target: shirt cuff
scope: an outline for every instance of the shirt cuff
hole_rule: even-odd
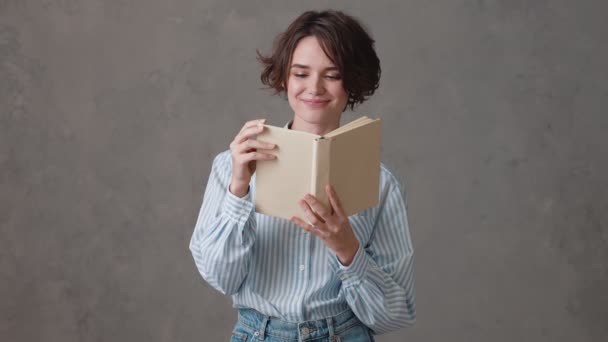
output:
[[[338,276],[342,281],[343,286],[347,287],[359,285],[365,277],[367,272],[369,261],[368,259],[369,257],[362,246],[360,245],[351,264],[347,266],[342,265],[339,260],[335,254],[332,257],[335,263],[335,271]]]
[[[254,205],[251,200],[250,191],[244,197],[240,198],[231,193],[229,189],[226,189],[227,193],[224,205],[222,211],[228,218],[236,222],[241,226],[245,224],[253,210]]]

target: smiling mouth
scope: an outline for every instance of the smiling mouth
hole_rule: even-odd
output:
[[[326,103],[330,101],[331,100],[310,100],[304,99],[301,101],[312,104],[317,104]]]

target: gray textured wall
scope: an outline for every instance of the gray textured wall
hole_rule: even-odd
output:
[[[226,341],[235,318],[229,299],[212,290],[199,276],[187,248],[214,154],[224,150],[245,120],[266,115],[273,124],[282,124],[291,117],[287,102],[261,89],[254,49],[268,50],[274,36],[306,8],[341,8],[363,19],[375,37],[384,70],[379,94],[355,113],[346,114],[344,122],[364,113],[384,118],[383,158],[407,184],[412,234],[417,254],[417,292],[419,320],[414,328],[379,337],[377,341],[607,341],[608,332],[608,59],[608,1],[534,0],[413,0],[401,2],[322,2],[285,5],[281,2],[98,0],[0,0],[0,341]]]

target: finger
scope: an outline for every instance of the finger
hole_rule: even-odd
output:
[[[329,220],[331,215],[331,214],[330,210],[321,203],[317,198],[310,194],[306,194],[305,196],[305,200],[316,214],[317,214],[325,221]]]
[[[264,124],[266,121],[266,119],[260,119],[258,120],[253,120],[246,123],[241,129],[235,138],[235,142],[239,143],[251,137],[261,133],[264,129]]]
[[[249,129],[258,127],[263,126],[264,122],[265,124],[266,119],[255,119],[257,120],[252,120],[245,123],[241,128],[237,134],[235,138],[241,139],[242,133]]]
[[[330,204],[335,213],[340,217],[345,217],[344,211],[340,200],[337,194],[332,186],[328,184],[325,188],[327,194],[330,202]]]
[[[254,160],[271,160],[276,159],[276,156],[272,154],[263,153],[261,152],[254,151],[247,153],[243,154],[243,160],[244,162],[248,162]]]
[[[249,139],[262,133],[265,128],[262,124],[261,126],[257,126],[249,127],[240,132],[235,138],[236,143],[241,143]]]
[[[315,214],[306,201],[302,200],[300,200],[298,204],[301,207],[305,214],[306,218],[310,224],[318,228],[322,228],[321,224],[325,222],[319,216]]]
[[[239,132],[241,132],[248,128],[255,127],[261,125],[262,125],[265,123],[266,119],[257,119],[246,122],[245,124],[244,124]]]
[[[321,237],[321,231],[314,226],[295,216],[291,218],[291,222],[292,222],[299,226],[306,231]]]
[[[246,152],[252,151],[257,149],[258,152],[262,152],[264,153],[274,149],[276,146],[276,144],[266,143],[261,141],[253,140],[249,139],[237,145],[236,150],[236,151],[241,153]]]

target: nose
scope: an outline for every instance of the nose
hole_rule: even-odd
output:
[[[323,78],[319,76],[314,76],[309,78],[311,82],[309,85],[309,93],[312,95],[320,95],[324,93],[325,91],[324,83],[323,82]]]

